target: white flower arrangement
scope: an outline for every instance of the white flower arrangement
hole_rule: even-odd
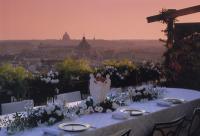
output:
[[[71,80],[80,80],[80,77],[78,76],[71,76],[71,78],[70,76]]]
[[[85,110],[83,109],[79,109],[79,113],[80,115],[84,115],[85,114]]]
[[[113,111],[109,109],[108,110],[107,108],[106,113],[111,113]]]
[[[59,83],[59,79],[52,79],[51,82],[52,84],[56,84]]]
[[[116,109],[120,107],[117,103],[113,102],[112,105],[113,108]]]
[[[62,116],[63,113],[61,112],[63,111],[57,110],[55,112],[58,116]]]
[[[90,110],[88,109],[86,109],[85,112],[85,114],[90,114]]]
[[[160,87],[158,87],[154,86],[150,84],[148,85],[144,85],[137,87],[128,87],[127,90],[128,91],[130,96],[131,96],[133,101],[146,101],[150,100],[157,99],[157,98],[162,96],[164,92],[164,89]]]
[[[81,108],[83,109],[87,109],[87,106],[85,102],[82,102],[80,105]]]
[[[46,74],[47,75],[40,76],[40,80],[46,83],[47,85],[49,83],[54,84],[58,84],[59,83],[59,79],[55,78],[59,75],[58,72],[55,72],[51,71]]]
[[[96,106],[95,109],[95,111],[100,113],[103,112],[103,108],[100,106]]]
[[[104,68],[102,73],[101,74],[103,75],[108,74],[112,76],[117,76],[115,77],[119,78],[119,80],[123,80],[128,76],[131,71],[130,69],[126,68],[122,71],[123,70],[119,70],[117,67],[106,65],[108,66],[104,66],[106,67]]]
[[[89,106],[88,109],[90,113],[93,113],[94,111],[93,107],[91,106]]]
[[[87,98],[87,99],[79,104],[78,108],[76,113],[79,115],[89,114],[97,112],[98,113],[107,112],[111,112],[115,110],[119,107],[119,105],[113,101],[112,101],[108,99],[104,99],[106,100],[100,103],[95,104],[93,99],[90,97]]]
[[[52,104],[51,104],[49,105],[48,105],[45,107],[34,110],[31,114],[33,116],[35,116],[36,115],[39,122],[44,123],[50,124],[50,125],[63,119],[64,117],[63,110],[60,106]]]
[[[12,119],[10,119],[8,118],[6,122],[7,122],[7,133],[9,134],[13,134],[19,131],[21,131],[25,129],[32,128],[39,126],[41,124],[49,125],[53,125],[55,123],[64,119],[64,116],[62,108],[57,105],[53,105],[54,104],[50,105],[45,106],[47,107],[43,107],[36,109],[32,109],[29,114],[24,114],[16,113],[14,114]]]

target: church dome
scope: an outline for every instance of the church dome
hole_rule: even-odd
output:
[[[68,33],[66,31],[65,34],[63,36],[62,40],[69,41],[70,39],[70,37]]]
[[[81,49],[90,49],[91,47],[89,43],[87,41],[85,37],[83,37],[81,42],[79,43],[78,48]]]

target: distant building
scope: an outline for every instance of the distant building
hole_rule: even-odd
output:
[[[71,40],[70,39],[70,37],[68,33],[66,31],[65,34],[63,36],[62,40],[67,41]]]
[[[83,50],[87,50],[91,48],[90,44],[88,43],[85,37],[83,37],[81,42],[79,43],[78,48],[79,49]]]

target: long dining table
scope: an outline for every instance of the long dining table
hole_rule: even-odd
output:
[[[62,122],[57,123],[52,126],[42,126],[26,130],[25,131],[16,133],[14,136],[43,136],[45,131],[49,131],[51,133],[55,135],[66,136],[108,136],[120,130],[130,128],[131,130],[131,136],[147,136],[152,130],[155,123],[164,122],[168,122],[177,118],[184,115],[191,116],[193,111],[196,107],[200,106],[200,91],[191,90],[187,89],[173,88],[166,88],[165,91],[164,97],[177,98],[186,100],[185,102],[180,104],[176,104],[169,106],[161,106],[157,104],[161,99],[156,99],[151,101],[139,102],[132,102],[127,106],[137,109],[144,110],[147,112],[140,116],[131,116],[126,119],[122,120],[112,119],[113,112],[109,113],[95,113],[87,115],[83,115],[79,117],[72,121],[63,120]],[[58,129],[58,125],[65,122],[80,123],[86,123],[91,125],[92,127],[85,131],[79,132],[69,132]],[[6,136],[6,129],[0,129],[0,136]]]

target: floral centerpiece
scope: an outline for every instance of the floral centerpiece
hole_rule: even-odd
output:
[[[58,122],[63,120],[66,116],[66,118],[71,118],[70,115],[71,115],[75,112],[76,115],[82,115],[94,113],[105,113],[112,112],[118,108],[119,107],[118,103],[108,98],[106,98],[103,102],[99,103],[95,103],[92,97],[88,97],[85,101],[82,101],[79,105],[75,105],[71,107],[63,107],[59,105],[51,104],[44,106],[46,107],[42,107],[35,109],[30,109],[23,113],[17,113],[13,114],[12,118],[7,118],[0,120],[0,125],[3,125],[7,127],[7,133],[10,134],[14,134],[17,132],[22,131],[26,129],[37,127],[41,125],[52,125]]]
[[[140,101],[145,100],[143,101],[147,100],[145,101],[156,99],[159,97],[163,97],[162,96],[164,92],[164,88],[157,87],[152,85],[142,85],[144,86],[136,87],[128,87],[127,90],[129,94],[131,97],[132,101]]]
[[[12,118],[12,119],[7,118],[4,120],[3,121],[7,126],[7,133],[9,134],[13,134],[19,131],[21,131],[29,128],[33,128],[43,124],[46,125],[52,125],[55,123],[60,121],[64,119],[64,116],[62,108],[60,106],[52,104],[53,105],[48,105],[45,107],[40,108],[36,109],[31,109],[33,110],[28,112],[22,113],[15,113]]]
[[[97,104],[96,105],[92,97],[88,97],[87,100],[83,101],[79,106],[78,111],[77,109],[77,114],[80,115],[95,113],[95,112],[98,113],[103,113],[112,112],[118,108],[119,107],[118,103],[111,100],[112,99],[107,98],[103,101]]]
[[[60,74],[57,72],[50,71],[46,74],[48,75],[44,75],[40,76],[40,80],[46,83],[46,84],[50,83],[51,84],[58,84],[59,82],[58,75]]]

